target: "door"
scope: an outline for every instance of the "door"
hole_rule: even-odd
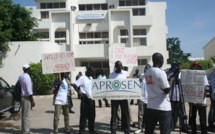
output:
[[[2,79],[0,79],[1,86],[2,88],[2,92],[4,104],[4,108],[6,108],[12,105],[13,100],[13,96],[11,92],[11,89],[8,83]]]

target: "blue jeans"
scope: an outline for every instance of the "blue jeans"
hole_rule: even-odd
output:
[[[145,134],[153,134],[155,127],[158,121],[159,121],[160,127],[160,134],[170,134],[171,118],[171,111],[163,111],[152,109],[148,109],[147,107],[146,112],[146,116],[145,114],[146,119],[146,123]]]
[[[215,107],[215,101],[211,99],[210,111],[209,112],[208,119],[209,129],[213,129],[214,113]]]

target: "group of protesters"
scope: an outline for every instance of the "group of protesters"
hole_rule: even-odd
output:
[[[179,104],[181,103],[180,97],[179,86],[175,79],[181,79],[179,74],[177,78],[173,75],[168,76],[164,71],[160,69],[163,66],[164,59],[161,53],[154,53],[152,56],[153,65],[146,65],[141,75],[135,78],[139,78],[141,85],[141,97],[138,101],[138,128],[134,133],[138,134],[142,132],[145,127],[145,134],[153,134],[158,121],[159,123],[160,134],[170,134],[176,127],[178,116]],[[95,121],[96,115],[95,102],[92,98],[92,80],[94,75],[94,71],[93,67],[89,67],[86,71],[85,75],[80,75],[78,79],[73,83],[70,83],[70,79],[68,79],[68,73],[61,73],[53,85],[53,93],[54,95],[53,104],[55,108],[53,124],[54,132],[56,134],[58,133],[59,115],[60,117],[61,110],[63,111],[65,128],[65,133],[70,133],[69,120],[69,112],[71,112],[72,105],[71,94],[71,86],[73,87],[80,97],[81,101],[80,107],[80,111],[79,134],[84,134],[87,124],[88,119],[88,128],[90,134],[98,134],[95,130]],[[132,120],[129,100],[125,99],[111,100],[110,104],[104,97],[106,107],[111,107],[110,130],[112,134],[116,134],[119,123],[121,121],[120,127],[124,132],[126,134],[130,134],[130,128]],[[206,116],[206,98],[204,98],[204,102],[200,104],[189,103],[189,125],[191,126],[192,134],[196,134],[196,113],[199,112],[200,119],[201,133],[206,134],[208,130],[213,132],[213,119],[215,103],[215,91],[210,95],[212,96],[211,103],[211,109],[209,113],[209,126],[207,129]],[[31,80],[28,74],[30,67],[29,65],[24,65],[23,68],[24,72],[23,77],[20,77],[20,82],[25,83],[22,87],[22,105],[24,105],[22,114],[26,116],[22,118],[22,133],[30,133],[30,114],[32,110],[28,107],[35,106],[32,89],[30,84],[26,86],[26,79],[28,79],[27,83],[31,83]],[[113,72],[109,73],[109,79],[128,79],[128,73],[121,61],[116,61]],[[192,62],[192,70],[199,70],[201,65],[197,62]],[[180,121],[182,131],[186,131],[186,120]],[[96,79],[105,79],[104,70],[100,70],[100,73]],[[214,82],[215,76],[210,77],[211,86],[211,90],[215,88]],[[204,83],[207,87],[209,84],[207,78],[205,76]],[[209,92],[208,88],[205,88],[205,96],[207,91]],[[99,100],[99,106],[102,107],[101,100]],[[121,112],[121,118],[119,118],[119,109]]]

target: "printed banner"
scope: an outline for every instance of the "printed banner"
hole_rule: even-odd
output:
[[[109,47],[109,66],[114,66],[116,61],[118,61],[118,60],[122,62],[123,66],[138,66],[137,57],[137,53],[136,48],[131,48],[115,47]]]
[[[74,53],[72,52],[62,52],[58,53],[51,53],[43,54],[42,57],[42,66],[43,74],[59,73],[64,72],[70,72],[75,70]]]
[[[92,93],[93,99],[103,99],[103,98],[115,100],[126,99],[140,99],[141,97],[141,85],[139,81],[139,79],[125,79],[121,80],[117,79],[98,79],[92,81]]]
[[[198,103],[202,104],[204,99],[204,85],[205,71],[203,70],[182,70],[181,73],[181,81],[182,87],[184,98],[185,101],[188,102],[194,103]]]
[[[105,14],[79,14],[77,18],[77,19],[81,20],[86,19],[105,19]]]

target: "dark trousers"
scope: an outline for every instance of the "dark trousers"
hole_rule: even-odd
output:
[[[192,116],[190,116],[190,122],[191,120],[190,124],[191,123],[192,134],[197,134],[196,129],[196,114],[198,109],[200,123],[201,129],[201,134],[207,134],[206,118],[206,106],[202,106],[191,104],[192,106]]]
[[[104,99],[105,105],[107,108],[109,105],[108,100]],[[102,101],[100,100],[98,100],[100,108],[101,106],[102,108]]]
[[[159,121],[160,127],[160,134],[170,134],[170,127],[171,121],[170,123],[171,117],[171,111],[163,111],[151,109],[149,109],[147,107],[145,116],[146,118],[146,123],[145,134],[153,134],[154,132],[155,127],[158,121]]]
[[[209,129],[213,129],[214,125],[213,126],[214,117],[215,103],[215,101],[211,99],[210,111],[209,112],[208,119]]]
[[[130,134],[130,124],[129,126],[130,122],[128,108],[128,100],[111,100],[111,120],[110,124],[111,130],[111,134],[116,134],[117,126],[116,118],[117,116],[117,111],[120,104],[121,109],[121,113],[122,117],[121,118],[125,134]]]
[[[96,117],[95,110],[95,101],[90,99],[89,99],[85,96],[86,97],[81,97],[81,103],[80,112],[81,110],[80,119],[79,132],[80,134],[84,132],[86,127],[86,122],[88,119],[88,126],[89,132],[94,132],[95,125],[94,127],[95,119],[95,115]]]

